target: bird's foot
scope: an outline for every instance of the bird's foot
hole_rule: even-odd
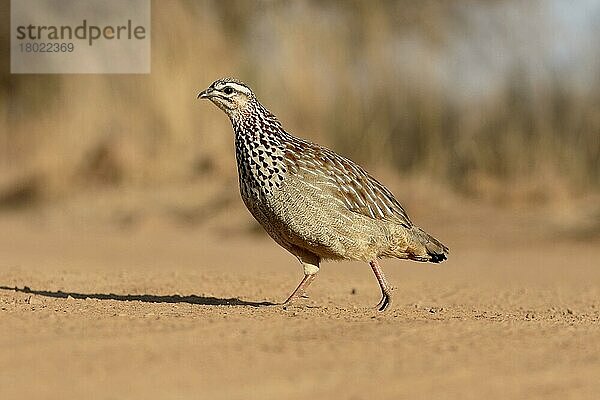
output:
[[[305,275],[304,277],[298,286],[283,304],[286,305],[290,304],[294,301],[299,298],[303,298],[305,299],[309,297],[306,293],[306,289],[315,278],[316,274],[311,275]]]
[[[300,292],[302,293],[295,293],[280,305],[284,306],[288,306],[295,305],[297,304],[299,300],[304,300],[309,299],[309,296],[304,292]]]
[[[377,303],[376,307],[379,312],[383,312],[387,310],[390,305],[391,305],[392,301],[391,291],[385,291],[383,292],[382,293],[382,297],[378,304]]]

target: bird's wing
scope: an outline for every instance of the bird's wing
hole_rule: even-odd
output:
[[[288,144],[288,149],[285,153],[285,157],[293,173],[318,185],[322,190],[326,190],[341,200],[349,210],[374,219],[392,220],[408,227],[413,226],[406,212],[390,191],[361,167],[350,160],[343,157],[328,149],[301,139],[298,139]]]

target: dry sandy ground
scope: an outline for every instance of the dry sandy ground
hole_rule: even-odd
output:
[[[420,215],[422,225],[443,238],[451,248],[451,260],[439,266],[391,260],[381,263],[396,288],[393,310],[381,315],[371,308],[379,299],[377,284],[368,266],[357,263],[325,263],[305,305],[285,308],[272,304],[282,300],[298,283],[302,271],[293,258],[263,236],[211,230],[209,226],[182,226],[157,218],[126,229],[100,224],[53,222],[31,212],[20,215],[0,214],[0,399],[418,399],[600,399],[600,264],[598,260],[598,240],[579,241],[548,233],[524,216],[494,215],[467,210],[464,215],[440,217]]]

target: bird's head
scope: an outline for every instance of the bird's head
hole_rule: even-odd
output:
[[[251,105],[255,97],[251,89],[244,83],[234,78],[224,78],[216,81],[207,88],[198,94],[197,98],[204,99],[208,99],[221,109],[232,119],[237,118],[251,110]]]

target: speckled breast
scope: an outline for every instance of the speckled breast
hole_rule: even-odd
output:
[[[275,191],[281,188],[287,170],[283,160],[283,151],[274,139],[258,134],[249,134],[244,132],[237,132],[235,141],[240,190],[243,201],[252,214],[267,230],[273,229],[272,222],[276,218],[273,202],[273,195]]]

